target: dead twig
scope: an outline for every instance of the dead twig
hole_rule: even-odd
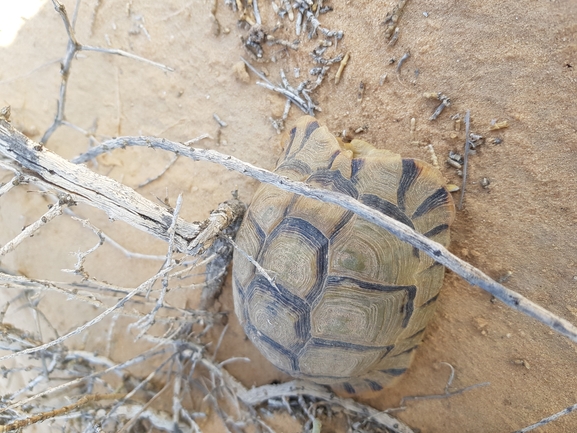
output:
[[[19,234],[0,249],[0,257],[15,249],[23,240],[31,236],[50,221],[63,213],[63,206],[72,203],[71,199],[64,198],[53,205],[51,207],[45,214],[36,221],[28,226],[23,230]]]
[[[226,214],[223,209],[217,209],[211,213],[210,219],[214,222],[214,228],[219,231],[218,237],[204,253],[208,256],[214,256],[206,266],[206,274],[205,285],[203,288],[199,308],[205,310],[211,308],[215,301],[220,295],[228,271],[228,267],[231,261],[234,248],[232,239],[234,239],[239,228],[240,228],[241,218],[237,218],[229,223],[224,222],[229,218]],[[244,214],[245,209],[238,209],[238,213]],[[220,223],[217,219],[221,219]]]
[[[79,334],[88,328],[98,323],[112,312],[123,307],[128,301],[138,293],[146,290],[159,278],[167,274],[172,270],[174,266],[170,266],[163,269],[157,274],[146,281],[137,287],[115,304],[81,326],[47,343],[34,347],[18,351],[9,355],[0,356],[0,361],[11,359],[20,356],[39,352],[61,343],[73,336]]]
[[[173,360],[178,353],[174,353],[161,363],[143,379],[128,393],[120,398],[108,412],[102,421],[100,422],[103,423],[117,411],[127,404],[129,400],[141,390],[146,388],[152,381],[155,377],[159,375],[163,368],[168,364],[175,361]],[[169,380],[166,380],[166,384],[163,389],[156,393],[155,397],[162,393],[164,389],[168,387]],[[143,412],[150,404],[152,399],[150,399],[142,409]],[[123,430],[130,426],[131,422],[128,422],[123,428]],[[131,421],[132,421],[138,417],[134,414]],[[173,370],[169,369],[169,373]]]
[[[158,346],[152,348],[137,356],[127,361],[113,365],[101,371],[97,371],[88,375],[83,376],[59,385],[50,388],[17,402],[12,403],[0,408],[0,414],[26,405],[36,400],[71,388],[91,379],[102,376],[111,372],[123,370],[147,360],[155,356],[163,355],[169,350],[166,348],[159,348]]]
[[[20,176],[16,174],[10,181],[5,184],[0,186],[0,197],[9,191],[13,188],[21,183],[20,180]]]
[[[577,404],[568,407],[557,413],[545,418],[541,420],[536,423],[514,432],[512,433],[525,433],[535,429],[543,426],[555,420],[576,410],[577,410]]]
[[[302,0],[296,0],[292,3],[288,0],[280,0],[280,6],[273,0],[271,4],[274,12],[284,19],[288,15],[289,20],[294,23],[295,33],[297,37],[308,32],[308,40],[321,35],[325,38],[310,54],[314,63],[327,67],[342,60],[344,55],[340,54],[332,58],[323,57],[328,47],[334,46],[336,51],[337,43],[344,35],[343,31],[334,31],[322,26],[318,19],[320,14],[330,11],[332,7],[323,7],[322,1]],[[239,19],[244,20],[251,25],[250,31],[246,38],[241,38],[245,48],[255,61],[262,61],[265,54],[263,47],[264,41],[269,45],[280,45],[287,49],[298,50],[302,45],[302,40],[298,39],[292,42],[265,33],[264,26],[259,23],[260,17],[256,0],[251,0],[247,2],[230,0],[224,0],[232,9],[239,12]],[[318,75],[316,82],[303,81],[296,88],[288,85],[288,81],[283,79],[281,85],[274,84],[245,60],[242,59],[251,70],[261,78],[256,84],[282,95],[290,102],[286,107],[290,108],[290,103],[294,104],[301,109],[304,113],[312,115],[315,111],[321,111],[320,107],[312,101],[311,94],[321,83],[326,74],[326,68],[320,68],[319,73],[310,75]],[[271,119],[271,123],[278,133],[284,129],[284,113],[282,119]],[[254,11],[256,23],[246,13],[252,6]],[[341,71],[337,75],[339,78],[345,63],[341,64]],[[276,61],[276,55],[271,60]],[[282,50],[283,54],[289,50]],[[284,74],[281,69],[281,78]]]
[[[307,101],[304,96],[299,96],[303,89],[299,86],[298,90],[291,87],[284,77],[282,86],[275,85],[251,65],[248,61],[241,57],[242,61],[258,76],[263,80],[263,82],[257,81],[256,84],[278,93],[284,96],[304,112],[304,113],[312,115],[315,110],[320,111],[319,107]],[[284,74],[281,69],[281,79]]]
[[[280,133],[284,130],[285,124],[285,122],[288,117],[291,105],[291,102],[288,98],[285,103],[285,105],[282,116],[280,118],[276,119],[269,117],[269,119],[274,129],[276,130],[277,134],[282,134]]]
[[[145,419],[156,429],[167,432],[185,432],[189,431],[183,423],[174,424],[172,419],[165,413],[149,409],[147,404],[142,405],[134,404],[125,404],[116,411],[116,415],[129,419]]]
[[[436,120],[446,107],[449,107],[451,104],[451,99],[443,93],[439,92],[426,92],[422,95],[426,98],[431,99],[435,99],[441,101],[440,105],[436,109],[429,119],[430,121]]]
[[[80,252],[76,253],[77,258],[77,262],[74,269],[63,269],[62,272],[67,272],[73,274],[80,275],[86,281],[89,277],[88,273],[84,270],[84,263],[87,257],[101,246],[104,244],[105,238],[100,230],[91,224],[88,220],[84,220],[74,216],[71,218],[79,222],[84,226],[92,230],[99,240],[97,244],[85,252]]]
[[[398,33],[398,29],[397,25],[407,1],[408,0],[400,0],[394,8],[387,14],[383,23],[386,27],[385,32],[385,38],[390,40],[393,35]]]
[[[411,55],[409,51],[402,56],[397,65],[396,70],[397,75],[399,76],[400,74],[401,69],[406,60],[408,60],[409,59]]]
[[[266,40],[267,43],[273,45],[280,45],[291,49],[298,52],[300,40],[296,40],[295,42],[291,42],[286,40],[276,38],[271,35],[267,35]]]
[[[418,396],[407,396],[402,398],[400,402],[400,406],[403,406],[405,402],[410,400],[413,401],[426,400],[437,399],[441,399],[459,395],[467,391],[481,387],[488,386],[491,384],[486,382],[473,385],[456,390],[452,391],[449,390],[452,384],[455,375],[455,371],[453,366],[445,361],[440,363],[449,366],[450,370],[450,374],[444,389],[444,394],[437,394]]]
[[[244,162],[236,158],[210,150],[189,148],[181,144],[151,137],[121,137],[107,142],[101,146],[93,148],[73,161],[78,163],[87,161],[111,149],[131,145],[160,148],[171,152],[175,152],[192,159],[209,161],[219,164],[228,169],[234,170],[263,182],[272,184],[284,190],[338,205],[385,229],[404,241],[421,250],[437,261],[453,271],[470,283],[477,286],[490,293],[510,307],[536,319],[577,343],[577,327],[566,320],[559,317],[517,293],[503,286],[476,268],[451,253],[443,246],[414,231],[407,226],[393,219],[345,194],[327,190],[314,188],[307,184],[297,182]],[[0,144],[3,130],[0,126]]]
[[[52,124],[46,131],[40,141],[41,144],[45,144],[60,125],[66,123],[65,108],[66,96],[68,85],[68,80],[72,63],[78,51],[91,51],[122,56],[147,63],[160,68],[166,71],[173,71],[173,69],[165,65],[147,59],[119,49],[109,49],[80,44],[77,40],[74,29],[74,24],[77,7],[74,13],[73,22],[70,21],[65,7],[57,0],[52,0],[55,10],[58,12],[62,19],[69,39],[66,53],[61,62],[61,74],[62,78],[59,95],[56,115]]]
[[[99,175],[83,166],[72,164],[59,156],[27,138],[5,121],[0,120],[0,154],[24,167],[36,173],[47,189],[55,189],[71,202],[82,202],[92,205],[97,204],[110,218],[122,220],[165,241],[169,240],[168,229],[172,220],[172,213],[167,209],[146,199],[132,189],[105,176]],[[207,248],[210,243],[210,236],[203,234],[202,224],[193,224],[178,218],[175,237],[175,246],[180,252],[196,253],[201,246]],[[221,205],[229,208],[229,215],[239,209],[238,200],[231,200]],[[202,235],[198,241],[194,242],[198,235]]]
[[[342,407],[347,411],[353,414],[359,415],[365,418],[369,418],[376,423],[396,433],[412,433],[413,431],[406,425],[384,412],[372,408],[356,402],[352,399],[339,397],[324,387],[308,382],[296,380],[276,385],[265,385],[248,390],[245,388],[227,373],[227,380],[234,390],[238,398],[244,403],[250,406],[254,406],[270,399],[288,397],[296,397],[305,395],[321,399],[332,405],[337,405]]]
[[[124,394],[96,394],[83,396],[79,400],[72,404],[50,411],[32,415],[25,419],[15,421],[5,425],[0,425],[0,433],[8,432],[17,430],[43,421],[60,416],[62,416],[76,410],[89,403],[104,400],[115,400],[124,396]]]
[[[462,171],[462,185],[460,197],[458,207],[459,210],[462,210],[463,206],[464,197],[466,186],[467,173],[468,161],[470,149],[470,135],[469,137],[470,129],[470,110],[467,110],[465,117],[465,138],[465,148],[463,164]]]
[[[141,328],[141,333],[135,338],[137,339],[141,338],[149,329],[154,323],[156,314],[164,305],[164,301],[168,288],[168,274],[165,274],[162,280],[162,290],[152,310],[148,312],[145,316],[134,324],[135,327]],[[172,258],[175,249],[174,242],[176,230],[176,224],[182,205],[182,194],[179,194],[173,213],[172,223],[168,229],[169,240],[168,243],[168,249],[162,269],[175,266],[175,264]]]

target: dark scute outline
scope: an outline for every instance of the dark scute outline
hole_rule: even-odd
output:
[[[249,209],[248,215],[247,218],[249,223],[252,224],[256,231],[259,242],[258,242],[261,247],[260,249],[255,256],[259,256],[261,249],[262,251],[262,246],[266,239],[266,234],[264,231],[257,222],[254,216],[254,212],[253,212]]]
[[[409,340],[416,337],[421,334],[425,332],[426,327],[423,327],[423,328],[419,330],[410,336],[406,337],[405,340]]]
[[[291,350],[294,353],[298,352],[311,338],[310,327],[310,307],[300,298],[294,295],[279,282],[275,282],[278,290],[271,286],[268,280],[263,275],[256,275],[249,285],[246,289],[246,305],[250,303],[254,294],[259,288],[266,292],[274,293],[277,304],[282,302],[283,308],[292,308],[298,318],[294,326],[294,330],[297,337],[297,342],[291,345],[287,350]],[[257,329],[251,321],[247,310],[245,319],[247,323]],[[264,332],[260,331],[264,336]]]
[[[333,191],[337,191],[350,196],[356,199],[358,196],[358,191],[351,181],[343,176],[339,170],[320,169],[310,175],[306,181],[306,182],[310,184],[314,182],[320,184],[322,188]]]
[[[351,394],[355,394],[356,392],[354,387],[348,382],[343,382],[342,385],[343,389],[348,393]]]
[[[291,364],[292,372],[298,372],[299,369],[297,356],[290,350],[285,348],[281,345],[263,333],[258,334],[259,331],[253,326],[248,320],[244,328],[246,333],[252,341],[257,340],[263,342],[274,350],[284,355],[289,359]],[[291,371],[286,373],[291,374]]]
[[[409,217],[396,205],[373,194],[363,194],[359,199],[362,203],[367,205],[396,220],[408,226],[413,229],[415,229],[414,225]]]
[[[302,342],[301,344],[296,343],[291,346],[291,350],[296,354],[304,347],[311,337],[310,325],[311,321],[310,316],[310,311],[307,309],[305,314],[300,314],[294,326],[294,327],[298,340]]]
[[[301,149],[302,149],[314,131],[319,128],[319,124],[318,121],[314,120],[307,124],[302,142],[300,148]]]
[[[308,123],[304,129],[303,137],[299,145],[298,150],[293,153],[293,155],[297,154],[301,150],[304,148],[307,142],[314,131],[319,128],[319,123],[315,120]],[[291,144],[292,146],[296,133],[296,127],[291,128]],[[288,145],[285,155],[288,155],[289,150],[291,146]],[[294,129],[295,134],[292,134]]]
[[[302,162],[298,160],[294,157],[296,153],[303,149],[310,136],[315,130],[319,128],[319,123],[315,120],[307,124],[305,129],[303,138],[299,146],[298,150],[293,153],[293,156],[288,159],[287,158],[290,153],[292,146],[294,142],[297,130],[296,126],[291,129],[289,137],[289,143],[284,153],[284,159],[283,163],[279,166],[280,158],[277,162],[277,166],[275,172],[278,168],[290,166],[286,164],[296,160]],[[310,168],[306,163],[301,163],[308,167],[308,171],[305,173],[307,174],[311,172]]]
[[[361,158],[353,158],[351,162],[351,181],[355,184],[357,183],[358,179],[357,175],[360,170],[361,170],[365,163],[365,159]]]
[[[449,203],[449,194],[445,188],[441,187],[423,201],[416,210],[411,217],[411,219],[417,218],[427,213],[440,206],[445,205]]]
[[[447,224],[442,224],[433,228],[425,233],[423,233],[424,236],[429,238],[441,233],[449,229],[449,225]]]
[[[233,274],[234,286],[242,301],[244,306],[246,297],[245,290],[238,280],[238,279],[234,273]]]
[[[401,313],[404,313],[405,315],[403,319],[402,326],[404,328],[406,328],[411,317],[414,311],[414,300],[416,296],[417,289],[414,285],[412,286],[406,286],[407,288],[408,299],[407,303],[403,304],[401,308]]]
[[[394,344],[385,347],[386,349],[385,353],[379,358],[379,361],[383,360],[394,348],[395,346]]]
[[[328,165],[327,166],[328,169],[331,169],[333,164],[336,159],[342,152],[341,150],[337,150],[330,156]]]
[[[419,176],[421,172],[421,168],[417,166],[417,165],[413,159],[402,159],[402,172],[397,191],[397,204],[400,210],[404,212],[405,210],[405,197],[408,190],[413,183],[415,179]]]
[[[340,285],[344,282],[352,283],[358,286],[359,288],[373,291],[390,292],[404,290],[416,290],[416,287],[413,285],[408,286],[406,285],[384,285],[376,283],[364,281],[349,277],[333,275],[330,275],[327,281],[327,285],[331,285],[336,286]]]
[[[294,157],[289,157],[291,158],[285,159],[279,166],[278,164],[274,171],[276,173],[282,169],[286,169],[295,171],[302,174],[303,176],[308,175],[313,171],[310,166],[301,160]]]
[[[289,204],[286,207],[283,214],[283,220],[291,213],[294,205],[300,197],[298,194],[293,194],[291,197]]]
[[[404,315],[402,326],[404,329],[407,325],[414,311],[414,300],[416,296],[417,289],[415,285],[382,285],[370,282],[367,282],[348,277],[338,276],[332,276],[327,277],[327,286],[337,286],[344,282],[353,283],[362,289],[385,292],[392,292],[402,290],[406,291],[408,298],[407,304],[402,304],[401,311]]]
[[[340,231],[355,215],[352,211],[346,211],[343,215],[341,219],[336,225],[330,237],[330,241],[331,243]]]
[[[248,304],[246,301],[246,295],[245,288],[241,285],[236,277],[233,272],[234,287],[235,287],[240,299],[241,307],[244,320],[244,324],[242,322],[241,325],[242,325],[248,324],[249,320],[248,319]],[[240,322],[240,317],[239,320]]]
[[[436,301],[439,295],[437,294],[422,304],[421,307],[423,307],[433,303]]]
[[[392,355],[393,358],[396,357],[409,353],[415,350],[419,347],[419,344],[417,344],[408,349],[395,355]]]
[[[312,337],[309,341],[309,346],[322,347],[336,347],[342,349],[349,349],[356,352],[371,351],[383,351],[387,352],[381,356],[381,360],[388,353],[391,351],[394,346],[393,345],[383,346],[372,346],[350,343],[341,341],[331,340],[324,339],[316,337]]]
[[[271,242],[280,234],[286,231],[296,232],[302,236],[304,241],[308,242],[317,253],[316,271],[317,277],[315,284],[305,299],[309,306],[315,304],[317,300],[322,294],[323,289],[328,272],[328,259],[329,239],[318,229],[308,222],[300,218],[288,216],[284,219],[271,233],[261,251],[266,251]],[[262,263],[262,253],[259,257],[259,263]],[[304,270],[311,272],[311,270]]]
[[[292,128],[289,133],[289,142],[285,150],[284,155],[284,159],[289,154],[293,144],[297,129],[296,126]],[[280,158],[278,162],[277,160],[277,165],[280,160]]]
[[[383,388],[378,382],[371,380],[365,379],[365,381],[369,386],[372,391],[379,391],[383,389]]]
[[[289,216],[280,222],[270,234],[266,242],[265,249],[269,246],[272,241],[281,233],[287,231],[299,233],[310,243],[318,249],[320,249],[324,246],[328,246],[328,238],[319,230],[307,221],[301,218]]]
[[[399,376],[403,374],[407,371],[407,368],[396,368],[398,369],[393,368],[391,369],[379,370],[380,372],[393,376]]]

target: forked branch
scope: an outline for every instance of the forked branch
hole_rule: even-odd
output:
[[[121,220],[158,238],[169,241],[170,237],[168,231],[173,219],[172,210],[146,199],[132,189],[108,177],[100,175],[81,165],[72,164],[39,144],[30,140],[5,121],[0,119],[0,153],[41,179],[46,187],[53,189],[70,197],[71,201],[85,203],[103,210],[112,220]],[[190,223],[181,218],[177,219],[174,237],[174,245],[178,251],[193,254],[207,248],[216,234],[244,212],[244,205],[235,198],[222,204],[213,213],[219,217],[210,217],[206,224]]]
[[[74,29],[74,20],[70,21],[64,5],[57,0],[51,0],[55,9],[62,18],[69,40],[68,39],[67,51],[61,63],[61,75],[62,77],[56,115],[52,124],[44,134],[39,143],[45,144],[59,126],[66,123],[65,106],[68,83],[72,62],[79,51],[93,51],[121,56],[144,62],[160,68],[166,71],[173,71],[173,69],[167,66],[119,49],[110,49],[86,45],[82,44],[77,40]]]

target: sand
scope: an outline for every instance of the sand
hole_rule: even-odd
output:
[[[406,156],[432,161],[426,144],[432,144],[443,173],[451,183],[461,183],[455,169],[444,163],[450,150],[462,150],[464,133],[456,130],[451,116],[471,109],[472,131],[488,138],[471,158],[464,207],[453,224],[451,251],[496,279],[509,275],[505,285],[573,323],[577,323],[577,111],[574,100],[577,89],[577,3],[570,0],[409,1],[401,18],[398,43],[389,47],[382,22],[394,2],[333,2],[334,11],[320,17],[323,26],[344,31],[344,38],[326,52],[328,58],[348,51],[351,57],[338,85],[334,83],[335,66],[313,97],[322,109],[316,116],[334,132],[367,127],[358,137]],[[241,56],[249,57],[239,38],[248,32],[236,23],[239,16],[219,1],[216,13],[221,32],[217,33],[210,2],[136,1],[127,2],[83,1],[78,18],[78,40],[89,45],[123,49],[174,68],[174,73],[131,59],[85,51],[72,64],[65,114],[70,122],[99,136],[150,135],[184,142],[204,133],[212,135],[196,145],[226,153],[271,170],[281,151],[279,138],[268,118],[281,116],[285,99],[256,85],[256,75],[241,76],[235,68]],[[527,317],[491,300],[491,296],[447,271],[437,311],[409,372],[393,387],[364,401],[380,410],[397,406],[403,396],[443,393],[451,364],[456,371],[451,390],[486,382],[491,384],[445,399],[411,401],[395,416],[420,432],[507,432],[520,429],[577,402],[577,345]],[[49,3],[27,21],[10,47],[0,48],[0,105],[12,105],[12,123],[37,141],[53,120],[59,88],[59,61],[66,49],[67,38],[60,18]],[[191,221],[202,220],[235,189],[248,203],[258,183],[215,165],[179,160],[159,180],[139,189],[137,185],[163,171],[171,155],[145,149],[127,149],[102,157],[93,169],[129,185],[151,200],[168,198],[173,205],[179,193],[185,194],[181,216]],[[35,278],[71,281],[75,278],[60,270],[75,266],[75,252],[89,249],[98,239],[78,223],[61,216],[2,260],[1,267]],[[87,259],[86,269],[91,276],[131,288],[155,273],[161,263],[128,258],[107,243]],[[247,356],[252,362],[231,364],[228,370],[248,386],[289,379],[275,370],[250,344],[231,313],[229,327],[218,357]],[[47,200],[32,188],[20,187],[0,198],[0,245],[5,243],[46,211]],[[40,299],[44,340],[64,332],[99,313],[99,309],[49,293]],[[305,41],[298,52],[278,46],[265,47],[265,63],[253,63],[267,72],[270,80],[278,83],[281,67],[295,86],[309,74],[312,43]],[[127,248],[147,254],[165,254],[165,244],[121,223],[109,221],[104,214],[81,205],[77,210]],[[104,351],[114,360],[143,349],[122,326],[117,326],[111,347],[106,341],[106,326],[97,327],[70,342],[71,346]],[[88,139],[76,130],[62,126],[46,146],[68,159],[88,148]],[[26,301],[18,297],[4,320],[34,329],[31,310],[15,308]],[[538,431],[551,433],[577,431],[577,415],[570,414]],[[423,98],[423,92],[444,92],[453,102],[435,121],[428,120],[439,102]],[[259,2],[265,31],[273,28],[278,20],[268,2]],[[295,40],[293,24],[285,19],[274,36]],[[232,312],[230,280],[216,308]],[[193,306],[198,293],[179,293],[171,300]],[[299,427],[281,419],[275,426],[278,432],[299,431]],[[22,292],[1,288],[0,304]],[[202,431],[221,431],[220,423],[207,420]],[[491,121],[508,121],[508,128],[490,131]],[[219,135],[214,113],[228,124]],[[411,55],[397,72],[398,60],[409,51]],[[303,114],[293,106],[288,121]],[[0,171],[0,181],[7,182],[11,176]],[[358,98],[360,82],[364,83],[364,97]],[[294,78],[294,68],[300,68],[300,78]],[[415,117],[415,132],[409,131]]]

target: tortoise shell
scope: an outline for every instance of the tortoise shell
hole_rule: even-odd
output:
[[[234,252],[233,285],[235,311],[248,337],[267,359],[283,372],[351,393],[380,390],[406,371],[421,340],[427,323],[432,316],[444,274],[444,267],[425,254],[381,228],[340,207],[283,191],[273,186],[262,184],[254,197],[237,236],[237,244],[243,252]],[[447,247],[450,237],[449,228],[455,216],[454,205],[440,171],[423,161],[408,159],[360,140],[344,143],[335,137],[311,116],[301,117],[283,140],[285,152],[278,162],[274,173],[315,186],[347,194],[418,231],[427,237]],[[247,256],[258,262],[264,271],[256,269]]]

